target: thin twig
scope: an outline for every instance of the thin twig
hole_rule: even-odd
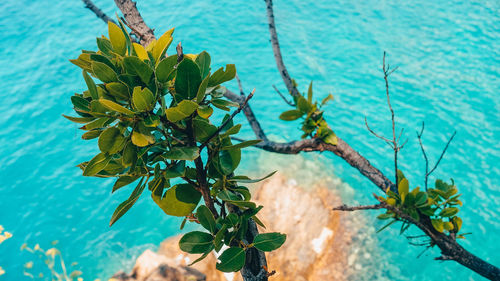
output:
[[[222,123],[217,130],[203,143],[199,146],[200,151],[216,136],[217,136],[224,127],[245,107],[246,107],[248,102],[253,96],[255,92],[255,88],[246,98],[243,103],[239,105],[239,106],[226,121]]]
[[[286,99],[286,97],[277,89],[275,85],[272,85],[272,86],[274,89],[285,102],[289,105],[293,107],[297,106],[296,105],[290,101]]]
[[[445,153],[448,148],[449,145],[455,136],[457,132],[455,130],[454,132],[448,141],[441,154],[437,162],[434,166],[429,172],[428,175],[432,174],[439,164],[443,157]]]
[[[427,155],[421,138],[423,134],[425,126],[425,124],[426,123],[422,122],[422,127],[420,133],[417,130],[417,136],[425,161],[425,189],[427,192],[428,188],[428,175],[429,175],[428,171],[429,163]]]
[[[417,131],[416,133],[418,138],[422,153],[424,157],[425,161],[425,178],[424,176],[425,184],[425,189],[427,192],[428,188],[428,180],[429,176],[433,173],[438,166],[450,144],[456,134],[456,130],[449,139],[436,163],[430,171],[429,170],[429,162],[422,140],[422,136],[424,131],[425,125],[423,121],[422,123],[422,127],[420,133]]]
[[[394,72],[397,68],[397,67],[391,71],[390,70],[390,66],[388,65],[386,69],[386,67],[385,61],[386,53],[384,50],[383,57],[383,67],[385,85],[386,89],[386,93],[388,106],[391,112],[392,131],[393,135],[393,144],[394,154],[395,176],[395,181],[397,185],[398,183],[398,178],[397,174],[398,166],[397,158],[400,147],[398,147],[397,140],[396,141],[395,122],[395,114],[390,101],[389,87],[388,76]]]

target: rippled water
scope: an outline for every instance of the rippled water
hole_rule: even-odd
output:
[[[319,99],[332,92],[336,98],[326,112],[330,124],[338,134],[385,173],[392,175],[392,162],[388,148],[365,130],[363,117],[367,115],[372,127],[384,133],[390,133],[381,68],[382,51],[388,51],[388,61],[400,69],[390,78],[394,106],[400,126],[404,127],[409,141],[401,155],[400,164],[413,184],[422,184],[423,163],[414,132],[422,121],[426,121],[425,146],[434,161],[454,129],[458,132],[445,158],[435,174],[445,179],[453,177],[463,195],[464,230],[473,232],[463,244],[474,253],[500,266],[499,222],[500,186],[500,128],[500,38],[499,5],[497,1],[448,2],[438,1],[276,1],[275,5],[275,14],[285,62],[302,90],[312,79]],[[0,264],[7,272],[1,280],[22,280],[22,265],[32,258],[18,250],[22,242],[47,244],[56,239],[68,262],[78,261],[87,279],[108,276],[117,270],[130,266],[133,258],[146,248],[154,247],[167,236],[178,234],[178,219],[166,218],[145,195],[129,213],[110,229],[107,223],[115,207],[128,196],[129,189],[110,196],[110,181],[83,177],[75,165],[90,158],[97,151],[95,143],[81,141],[78,128],[60,116],[71,112],[69,96],[84,89],[80,71],[67,61],[79,54],[80,49],[95,49],[95,37],[106,33],[106,26],[85,8],[81,1],[5,0],[0,11],[0,24],[3,36],[0,42],[0,129],[0,223],[15,236],[0,246]],[[140,1],[138,5],[147,22],[161,32],[175,25],[175,42],[182,41],[186,52],[210,51],[214,64],[235,63],[246,90],[257,89],[252,105],[268,133],[280,140],[291,140],[299,136],[297,124],[280,122],[276,117],[287,108],[270,86],[274,84],[284,91],[271,51],[263,1],[188,1]],[[372,275],[359,275],[354,279],[443,280],[480,280],[479,276],[456,264],[432,261],[439,251],[433,250],[417,259],[420,248],[411,247],[395,230],[364,236],[362,243],[374,245],[371,256],[360,255],[357,262]],[[347,201],[370,202],[370,194],[378,189],[337,157],[326,153],[318,158],[312,154],[290,158],[310,165],[286,165],[274,167],[286,172],[298,168],[304,184],[318,177],[313,160],[322,161],[321,167],[328,167],[335,186],[351,186]],[[271,161],[282,157],[250,149],[241,169],[254,173],[272,169]],[[96,0],[97,4],[111,16],[116,10],[112,1]],[[372,225],[380,226],[373,213],[365,213],[367,228],[373,230]],[[253,136],[247,125],[243,133],[248,138]],[[337,175],[347,184],[339,185]]]

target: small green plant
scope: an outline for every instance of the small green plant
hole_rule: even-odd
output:
[[[279,117],[281,120],[290,121],[296,120],[300,118],[303,118],[301,130],[305,133],[300,137],[304,138],[311,137],[318,138],[329,144],[336,145],[337,143],[337,138],[334,132],[328,125],[326,121],[323,117],[323,112],[321,109],[326,103],[334,98],[330,93],[319,105],[317,101],[313,103],[313,95],[312,82],[311,82],[308,89],[307,98],[303,95],[299,93],[298,95],[292,97],[295,102],[291,105],[296,107],[296,109],[285,111]]]
[[[396,208],[408,215],[416,221],[420,221],[422,215],[430,218],[432,225],[436,231],[443,233],[453,234],[458,238],[465,238],[463,234],[457,235],[462,226],[462,219],[456,215],[459,211],[458,206],[462,206],[462,202],[458,199],[462,194],[457,194],[458,190],[454,183],[453,179],[451,179],[451,185],[439,179],[435,181],[435,188],[430,188],[426,191],[421,191],[419,186],[409,191],[409,182],[401,171],[398,169],[398,194],[388,189],[386,191],[387,197],[381,197],[377,196],[378,200]],[[385,213],[378,216],[377,219],[387,220],[392,219],[390,222],[379,230],[380,231],[400,220],[398,214],[392,209],[387,209]],[[401,228],[401,233],[407,230],[411,223],[404,219]]]
[[[111,192],[115,192],[134,182],[136,186],[129,198],[118,206],[111,217],[111,226],[130,209],[147,187],[151,193],[152,200],[168,215],[184,218],[181,229],[187,221],[198,223],[207,231],[195,231],[185,234],[180,241],[181,250],[202,255],[196,262],[207,256],[213,250],[220,252],[223,245],[230,247],[221,253],[216,268],[225,272],[239,271],[245,264],[247,249],[254,248],[263,251],[273,251],[285,243],[286,235],[278,233],[259,234],[251,242],[246,239],[250,219],[262,225],[256,216],[262,207],[252,202],[249,190],[244,184],[260,181],[234,173],[241,160],[241,150],[261,141],[254,140],[233,144],[230,137],[240,132],[241,124],[233,124],[233,117],[243,109],[251,95],[240,105],[224,98],[225,89],[221,84],[234,78],[236,74],[235,65],[229,64],[211,73],[211,56],[204,51],[196,55],[182,53],[182,46],[178,45],[177,54],[167,55],[167,50],[172,41],[173,28],[145,47],[132,42],[124,24],[119,19],[119,26],[108,22],[109,37],[97,38],[98,51],[83,51],[79,58],[70,61],[80,67],[88,89],[71,97],[71,101],[78,117],[64,116],[69,120],[82,124],[83,140],[96,139],[100,152],[91,159],[80,164],[84,176],[116,178]],[[231,107],[237,108],[231,115],[226,114],[222,121],[214,121],[214,109],[229,112]],[[97,84],[92,77],[96,78],[102,82]],[[199,205],[202,197],[204,205]]]
[[[4,229],[2,225],[0,225],[0,244],[1,244],[6,240],[12,237],[12,234],[10,232],[4,231]],[[1,266],[0,267],[0,276],[4,274],[5,274],[5,272]]]
[[[47,268],[50,272],[50,280],[53,281],[83,281],[83,278],[80,277],[82,272],[78,270],[73,270],[68,274],[67,268],[60,251],[57,248],[53,247],[47,250],[42,249],[38,243],[32,248],[25,244],[21,245],[21,250],[29,252],[36,256],[40,260],[45,264]],[[34,261],[30,261],[26,263],[25,262],[23,274],[31,278],[35,278],[34,274],[30,272],[34,265]],[[39,278],[43,278],[46,276],[41,272],[36,276]],[[77,263],[72,263],[69,267],[73,267],[77,266]],[[51,246],[54,246],[59,242],[53,241]]]

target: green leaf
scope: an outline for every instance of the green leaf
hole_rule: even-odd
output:
[[[297,110],[290,110],[282,113],[279,117],[282,120],[288,121],[292,121],[298,119],[303,116],[303,113],[301,111]]]
[[[134,130],[131,137],[132,143],[136,145],[137,146],[142,147],[155,143],[155,141],[154,137],[150,134],[138,130]]]
[[[322,140],[326,143],[333,145],[337,145],[338,144],[338,140],[335,133],[330,129],[328,129],[329,132],[325,135],[327,136],[322,137]]]
[[[139,178],[138,176],[120,176],[116,181],[114,185],[113,184],[112,193],[113,193],[117,190],[124,186],[125,186],[133,182]]]
[[[209,106],[200,106],[197,108],[197,112],[200,117],[207,119],[213,114],[213,109]]]
[[[124,167],[128,167],[132,165],[137,159],[137,150],[135,145],[131,142],[127,142],[123,150],[122,159],[122,164]]]
[[[71,101],[75,109],[75,110],[86,111],[90,111],[90,107],[89,109],[90,104],[89,101],[88,101],[80,96],[74,95],[75,96],[71,96]]]
[[[209,255],[211,251],[208,251],[206,252],[201,256],[197,259],[192,262],[193,263],[188,264],[188,266],[191,266],[199,262],[205,258]]]
[[[95,120],[95,117],[75,117],[64,115],[62,115],[62,116],[71,121],[77,123],[84,124],[92,121]]]
[[[258,234],[255,238],[253,242],[254,247],[262,251],[272,251],[279,248],[286,240],[286,234],[276,233],[278,232],[274,232],[270,233]]]
[[[455,215],[459,212],[459,209],[455,207],[449,207],[451,208],[446,208],[441,211],[439,215],[443,217],[451,217]]]
[[[453,223],[449,222],[443,222],[443,226],[445,230],[449,231],[453,230],[454,226]]]
[[[165,179],[169,179],[173,178],[180,177],[184,176],[186,171],[185,166],[185,161],[178,161],[176,164],[165,171],[164,176]]]
[[[225,234],[228,227],[228,226],[229,225],[223,224],[221,228],[217,233],[215,236],[214,240],[215,250],[216,252],[220,251],[223,245],[223,243],[222,239],[223,239]]]
[[[334,100],[334,96],[331,94],[330,94],[322,100],[321,105],[321,106],[325,105],[328,101],[333,100]]]
[[[104,117],[101,118],[99,118],[81,127],[80,129],[85,130],[91,130],[99,128],[102,128],[108,125],[109,123],[110,118]]]
[[[182,251],[193,254],[199,254],[208,252],[212,249],[213,245],[213,237],[211,234],[199,231],[194,231],[185,234],[179,241],[179,246]]]
[[[304,97],[300,96],[297,102],[298,109],[303,113],[309,114],[307,113],[309,113],[314,109],[311,103],[307,101]]]
[[[128,56],[123,59],[123,63],[128,74],[129,73],[130,74],[139,76],[142,81],[146,84],[148,84],[150,80],[153,73],[153,69],[147,64],[137,57],[133,56]]]
[[[198,108],[198,104],[192,101],[188,100],[182,100],[177,106],[169,108],[166,111],[166,115],[168,120],[172,122],[177,122],[186,118],[192,114]]]
[[[415,199],[415,205],[419,206],[422,205],[426,204],[428,198],[427,193],[423,192],[418,192]]]
[[[211,102],[214,106],[220,109],[227,111],[229,111],[229,106],[235,107],[239,107],[239,105],[238,103],[222,99],[212,99]]]
[[[99,153],[93,158],[88,162],[83,172],[83,176],[93,176],[104,169],[108,164],[111,159],[111,156],[107,155],[104,153]]]
[[[205,97],[205,94],[207,87],[209,79],[209,77],[206,77],[201,83],[198,89],[196,97],[196,101],[197,103],[201,103]]]
[[[134,88],[132,98],[133,103],[135,108],[139,111],[141,112],[150,111],[154,106],[155,102],[155,98],[152,92],[147,88],[142,89],[140,88],[142,87],[138,86]]]
[[[82,73],[87,86],[89,90],[90,96],[95,100],[99,98],[96,85],[93,80],[84,69],[82,72]]]
[[[189,184],[180,184],[174,186],[167,190],[163,198],[152,193],[152,197],[155,203],[168,215],[176,216],[181,217],[191,214],[196,207],[201,198],[201,193]]]
[[[234,78],[236,74],[236,69],[234,64],[227,64],[226,66],[226,70],[224,71],[222,67],[220,68],[211,75],[208,85],[208,87],[212,87],[221,84]]]
[[[96,77],[100,80],[105,83],[109,83],[118,81],[118,78],[114,70],[107,65],[103,63],[95,61],[91,62],[92,71]]]
[[[219,156],[220,171],[225,175],[229,175],[230,174],[236,169],[240,162],[241,158],[241,150],[239,149],[230,149],[228,150],[224,150],[220,151]]]
[[[264,177],[259,179],[255,179],[243,178],[234,177],[228,180],[242,183],[256,183],[266,179],[270,177],[276,173],[278,171],[275,171],[271,173]]]
[[[134,115],[134,112],[112,101],[106,99],[102,99],[102,98],[98,100],[100,104],[110,110],[128,115]]]
[[[405,179],[405,177],[402,171],[398,169],[397,171],[397,175],[398,183],[396,184],[400,185],[399,184],[404,177]]]
[[[239,132],[241,128],[241,124],[238,124],[231,127],[232,128],[227,129],[227,131],[223,134],[220,136],[225,137],[231,135],[233,135],[239,133]]]
[[[174,160],[185,160],[192,161],[199,157],[199,151],[198,147],[174,147],[169,151],[165,152],[163,155],[164,158]]]
[[[263,141],[261,140],[247,140],[249,141],[244,141],[240,143],[233,145],[222,147],[222,150],[239,149],[240,149],[255,145]]]
[[[193,126],[195,133],[196,140],[199,142],[203,142],[207,141],[217,130],[217,127],[211,124],[207,121],[203,119],[202,119],[197,118],[193,120]]]
[[[86,132],[82,135],[82,139],[87,140],[94,139],[98,137],[102,131],[100,130],[92,130],[87,132]]]
[[[160,61],[158,65],[156,67],[156,76],[157,80],[161,83],[165,83],[173,78],[172,72],[173,74],[175,70],[174,67],[177,63],[177,55],[172,55]]]
[[[210,67],[211,59],[209,54],[205,51],[203,51],[196,57],[195,61],[198,66],[199,66],[200,70],[200,74],[203,80],[208,75],[210,71]],[[207,84],[208,86],[208,82],[207,80]]]
[[[460,230],[462,226],[462,219],[459,217],[456,216],[452,218],[452,223],[454,224],[454,228],[456,232],[460,231]]]
[[[379,215],[378,214],[377,219],[384,220],[389,219],[394,217],[394,214],[392,214],[384,213]]]
[[[376,231],[376,233],[378,233],[382,231],[391,225],[398,221],[398,220],[395,219],[391,221],[387,224],[383,226],[383,227]]]
[[[110,21],[108,21],[108,31],[111,43],[112,46],[115,52],[122,56],[126,55],[126,40],[125,36],[122,31],[117,25]]]
[[[112,216],[110,222],[110,227],[129,210],[138,199],[142,193],[146,185],[146,184],[142,185],[143,181],[144,177],[143,177],[138,184],[128,199],[123,202],[117,207]]]
[[[209,208],[203,205],[200,205],[197,210],[197,214],[196,215],[198,219],[198,220],[203,227],[208,230],[212,233],[215,234],[216,230],[216,224],[215,219],[212,213]]]
[[[232,247],[225,250],[218,258],[221,262],[216,264],[216,269],[223,272],[236,272],[240,270],[244,266],[246,258],[246,254],[244,249],[236,247]]]
[[[409,192],[409,183],[407,179],[405,178],[403,178],[400,182],[398,186],[398,192],[401,197],[402,201],[404,201],[404,199]]]
[[[444,227],[443,222],[441,219],[431,219],[431,223],[435,230],[439,231],[437,232],[442,232],[444,231]]]
[[[201,81],[200,70],[196,63],[189,59],[184,59],[179,64],[177,68],[177,74],[175,82],[175,92],[185,99],[191,99],[196,97]]]
[[[123,148],[125,139],[118,128],[114,127],[110,127],[105,130],[101,133],[99,138],[98,140],[98,144],[99,148],[103,153],[114,154],[118,152]]]
[[[98,47],[99,50],[103,53],[109,56],[111,56],[111,52],[114,52],[111,42],[106,38],[103,36],[100,38],[96,38],[96,43]]]
[[[129,98],[129,94],[128,87],[125,85],[119,82],[113,82],[105,85],[106,89],[113,97],[118,98],[122,100],[128,100]]]
[[[308,92],[308,96],[307,101],[310,103],[312,103],[313,91],[312,87],[313,85],[313,81],[311,81],[309,85]]]
[[[105,64],[115,71],[116,73],[116,68],[114,64],[111,62],[109,58],[103,55],[92,53],[94,54],[90,54],[90,60],[100,62]]]
[[[153,48],[152,53],[153,57],[157,64],[160,60],[160,59],[166,52],[166,51],[173,40],[172,33],[174,32],[174,28],[172,28],[164,33],[156,42]]]

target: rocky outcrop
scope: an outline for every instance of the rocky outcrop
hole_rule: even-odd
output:
[[[348,253],[351,240],[349,233],[344,229],[341,213],[331,211],[332,207],[341,204],[340,198],[324,186],[311,187],[307,190],[296,185],[293,180],[288,180],[279,175],[275,175],[254,191],[254,199],[259,204],[265,206],[258,215],[267,227],[266,232],[278,231],[287,234],[287,242],[278,250],[267,254],[269,270],[277,272],[269,279],[277,281],[298,281],[347,280]],[[152,281],[181,280],[229,280],[236,281],[241,279],[240,274],[225,274],[215,270],[216,256],[212,254],[202,261],[192,266],[187,266],[199,256],[180,252],[178,245],[179,236],[167,239],[162,243],[158,252],[146,251],[138,258],[131,274],[115,275],[115,278],[123,280]]]

